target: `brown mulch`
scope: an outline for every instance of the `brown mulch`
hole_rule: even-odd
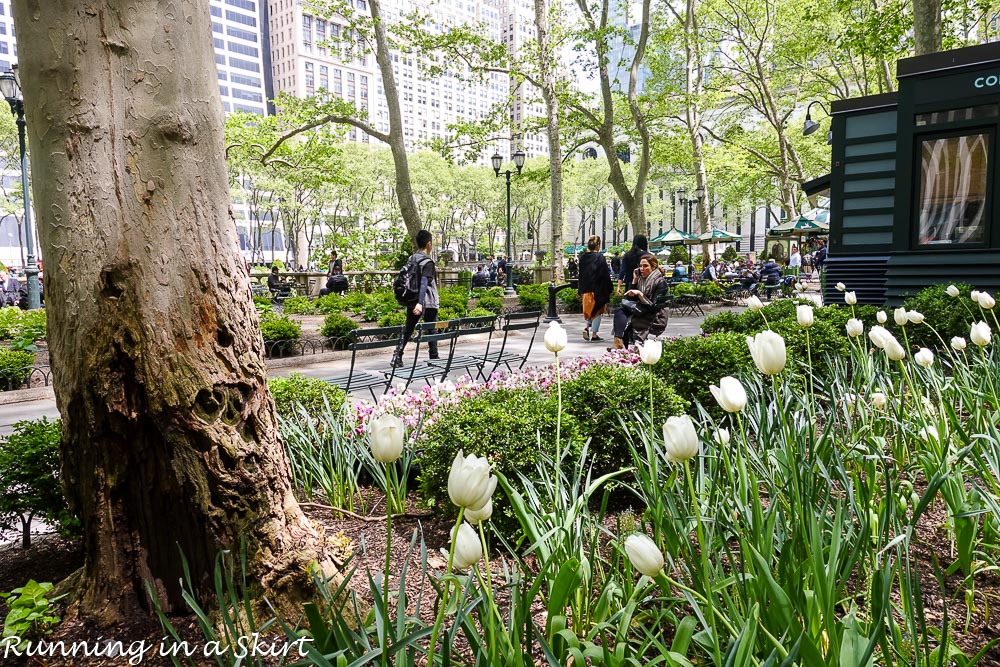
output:
[[[925,616],[930,627],[939,627],[947,613],[955,643],[970,657],[1000,634],[1000,618],[991,613],[1000,600],[1000,574],[984,570],[975,576],[975,605],[966,622],[965,588],[961,573],[944,577],[947,595],[941,598],[934,567],[935,557],[943,570],[953,561],[945,525],[947,511],[939,501],[922,517],[910,551],[920,575]],[[366,511],[357,511],[355,516],[338,514],[318,504],[303,507],[306,514],[322,532],[328,551],[340,562],[347,561],[358,568],[353,585],[362,600],[371,603],[366,569],[378,578],[384,565],[386,535],[384,522],[378,518],[385,514],[384,501],[376,492],[365,491]],[[434,591],[430,581],[421,574],[421,538],[426,545],[429,576],[435,578],[446,570],[446,557],[440,549],[447,549],[452,520],[439,513],[429,513],[419,510],[411,496],[407,515],[393,517],[392,563],[396,577],[404,560],[410,565],[404,586],[411,614],[417,600],[421,600],[420,617],[432,622]],[[32,548],[23,552],[17,544],[0,547],[0,591],[8,591],[31,579],[57,582],[82,564],[81,544],[52,535],[36,536]],[[97,630],[75,619],[60,624],[48,639],[69,642],[113,637],[125,641],[145,640],[151,646],[158,646],[164,633],[154,619],[130,619],[115,628]],[[128,664],[128,658],[77,658],[35,660],[4,658],[0,643],[0,665],[43,667],[107,666]],[[193,616],[171,619],[181,636],[193,645],[205,644]],[[978,664],[991,667],[1000,666],[1000,646],[993,647]],[[495,574],[514,564],[491,556],[491,569]],[[169,665],[168,659],[154,656],[143,660],[142,665]],[[398,590],[399,580],[390,578],[390,590]],[[409,548],[415,531],[419,531],[414,549]],[[0,600],[0,617],[6,616],[6,608]],[[204,659],[194,664],[210,664]],[[539,607],[540,623],[544,611]],[[893,594],[898,602],[898,591]]]

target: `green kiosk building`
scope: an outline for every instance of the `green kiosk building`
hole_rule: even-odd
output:
[[[825,297],[827,304],[841,300],[834,286],[841,281],[857,293],[860,303],[897,304],[906,296],[934,283],[964,282],[989,291],[1000,290],[1000,171],[997,167],[1000,123],[1000,44],[988,44],[900,60],[897,68],[898,92],[833,102],[831,107],[832,163],[829,178],[831,218]]]

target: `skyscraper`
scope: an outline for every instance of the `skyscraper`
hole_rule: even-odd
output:
[[[242,111],[264,115],[268,114],[268,100],[272,95],[269,78],[270,72],[269,62],[270,56],[266,17],[266,6],[257,0],[210,0],[210,9],[212,20],[212,33],[220,90],[225,112]]]

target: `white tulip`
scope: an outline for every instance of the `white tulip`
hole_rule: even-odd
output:
[[[846,285],[842,282],[838,282],[835,287],[839,291],[844,292],[846,289]]]
[[[699,448],[698,437],[693,422],[686,414],[682,416],[670,416],[663,425],[663,433],[666,453],[669,461],[676,462],[685,462],[698,454]]]
[[[923,323],[925,318],[923,314],[922,314],[917,311],[908,311],[906,315],[908,322],[915,324],[919,324]]]
[[[887,356],[894,361],[903,361],[906,357],[906,351],[896,338],[890,334],[888,339],[886,339],[884,347]]]
[[[888,318],[886,313],[883,309],[877,312],[876,318],[879,324],[885,324]]]
[[[729,430],[724,428],[719,428],[714,435],[714,439],[715,443],[721,447],[725,447],[729,444],[731,439],[731,435]]]
[[[856,337],[861,335],[865,329],[862,321],[855,318],[850,318],[846,324],[846,331],[850,337]]]
[[[939,441],[940,436],[935,426],[930,425],[920,429],[918,436],[926,442],[935,441]]]
[[[971,328],[970,337],[973,343],[979,346],[985,346],[989,344],[991,340],[991,327],[983,321],[973,324]]]
[[[989,310],[993,308],[996,304],[995,300],[989,293],[984,291],[979,293],[977,301],[981,308]]]
[[[379,462],[388,464],[397,460],[403,451],[404,443],[405,429],[403,420],[397,416],[390,414],[384,414],[370,421],[368,429],[370,446],[373,457]]]
[[[956,351],[960,351],[964,350],[967,346],[966,340],[962,337],[956,336],[951,339],[950,344],[952,348]]]
[[[844,294],[845,303],[852,306],[857,304],[857,296],[855,291],[851,291]]]
[[[762,310],[764,306],[760,299],[756,296],[750,296],[747,300],[747,306],[749,310],[756,311]]]
[[[900,308],[895,309],[893,315],[895,323],[899,326],[905,326],[908,322],[907,310],[903,307],[898,307]]]
[[[946,292],[949,296],[954,297],[959,297],[960,293],[959,289],[953,284],[947,287]]]
[[[453,548],[454,554],[453,565],[460,569],[467,569],[476,564],[483,556],[482,544],[474,528],[464,521],[453,533]]]
[[[461,449],[454,459],[449,475],[448,484],[448,490],[450,498],[455,505],[474,510],[480,510],[490,501],[497,484],[497,478],[490,475],[491,466],[485,457],[477,457],[473,455],[466,457]]]
[[[876,392],[871,394],[871,403],[874,408],[879,409],[884,409],[887,404],[887,397],[885,393],[880,392]]]
[[[710,385],[710,390],[713,396],[724,410],[728,412],[735,413],[740,411],[747,405],[747,395],[745,389],[739,380],[731,376],[727,376],[720,379],[719,386]]]
[[[887,340],[893,336],[888,330],[881,326],[876,325],[871,328],[868,335],[872,343],[877,347],[883,350]]]
[[[640,358],[642,362],[648,365],[654,365],[661,359],[663,346],[661,341],[648,338],[645,342],[639,349]]]
[[[858,400],[858,395],[849,391],[848,393],[845,393],[842,400],[846,407],[850,409],[854,407]]]
[[[654,578],[662,569],[664,565],[664,558],[662,553],[651,539],[642,533],[635,533],[625,539],[625,550],[633,567],[642,574]]]
[[[813,325],[814,321],[814,315],[812,306],[806,305],[798,305],[796,308],[797,323],[803,328],[807,328]]]
[[[567,346],[568,342],[568,336],[566,330],[562,328],[558,322],[552,321],[544,336],[544,346],[551,352],[557,354]]]
[[[493,506],[492,499],[490,499],[485,506],[478,510],[466,509],[463,516],[467,520],[474,526],[478,525],[481,522],[489,520],[491,518],[493,511]]]
[[[914,361],[919,365],[928,368],[932,366],[934,362],[934,354],[929,348],[921,348],[914,356]]]
[[[779,373],[784,369],[787,359],[785,341],[780,335],[770,330],[766,330],[753,337],[747,337],[747,343],[752,357],[758,369],[766,375],[774,375]]]

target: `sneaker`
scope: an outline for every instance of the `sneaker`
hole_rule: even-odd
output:
[[[585,328],[582,333],[583,339],[586,341],[591,341],[592,339],[591,335],[590,330],[589,328]]]
[[[592,342],[602,342],[606,339],[601,338],[598,334],[593,334],[590,338],[591,343]]]

